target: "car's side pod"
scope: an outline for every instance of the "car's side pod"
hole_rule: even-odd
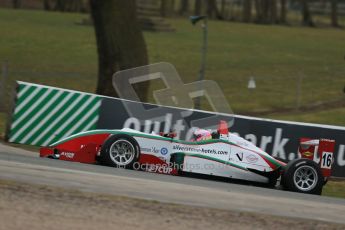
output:
[[[298,157],[300,158],[304,158],[312,160],[318,164],[326,181],[331,175],[332,163],[333,165],[334,160],[334,156],[335,140],[325,139],[319,139],[301,138],[300,140],[300,144],[298,150]]]

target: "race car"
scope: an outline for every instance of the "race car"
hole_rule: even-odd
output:
[[[174,133],[149,134],[126,128],[119,130],[96,130],[79,133],[63,139],[46,147],[40,148],[40,156],[55,159],[85,163],[104,165],[173,175],[182,175],[186,173],[196,175],[206,175],[262,183],[272,187],[279,186],[287,190],[304,193],[321,195],[323,188],[331,174],[335,141],[326,139],[316,140],[302,138],[299,148],[299,158],[286,163],[271,156],[250,142],[230,132],[225,121],[220,121],[218,129],[212,132],[205,130],[199,130],[195,131],[196,136],[192,141],[176,140]]]

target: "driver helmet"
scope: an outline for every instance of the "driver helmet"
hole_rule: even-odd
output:
[[[195,141],[199,141],[212,139],[212,135],[210,131],[208,130],[202,129],[198,129],[196,130],[195,130],[193,134],[194,138]]]

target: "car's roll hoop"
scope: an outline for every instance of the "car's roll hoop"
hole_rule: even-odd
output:
[[[218,131],[219,135],[219,139],[228,139],[229,135],[229,129],[226,121],[222,120],[219,123],[217,131]]]

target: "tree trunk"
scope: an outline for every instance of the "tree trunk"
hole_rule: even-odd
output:
[[[21,8],[21,2],[22,4],[21,0],[14,0],[12,1],[13,5],[13,8],[17,9]]]
[[[338,0],[331,0],[331,24],[333,27],[337,27],[339,26],[338,21]]]
[[[50,11],[51,9],[50,0],[44,0],[43,2],[44,10]]]
[[[56,4],[55,5],[54,10],[59,11],[60,11],[64,12],[66,9],[66,0],[56,0]]]
[[[184,14],[188,13],[189,9],[189,0],[181,0],[180,4],[179,15],[186,15]]]
[[[269,4],[270,12],[270,23],[274,23],[274,24],[278,22],[277,17],[277,1],[275,0],[270,0]]]
[[[194,15],[201,15],[202,5],[202,1],[200,0],[195,0],[194,13]]]
[[[260,0],[256,0],[254,1],[255,3],[256,19],[254,20],[258,23],[261,22],[262,18],[261,2]]]
[[[269,0],[255,0],[256,19],[256,22],[264,24],[268,22],[269,12]]]
[[[161,0],[160,3],[160,13],[161,17],[165,17],[167,16],[166,12],[167,4],[166,5],[167,1],[165,0]]]
[[[66,11],[77,12],[83,12],[84,8],[83,5],[83,1],[81,0],[69,0],[66,4]]]
[[[224,18],[225,15],[226,5],[226,3],[227,5],[226,0],[222,0],[221,3],[221,14]]]
[[[262,8],[262,23],[266,24],[267,23],[269,22],[270,8],[270,3],[269,1],[271,0],[261,0]]]
[[[250,22],[251,20],[252,4],[252,0],[244,0],[243,3],[243,13],[242,11],[243,22]]]
[[[135,0],[90,0],[91,14],[93,19],[97,43],[98,53],[98,83],[96,93],[109,96],[116,96],[118,95],[112,84],[112,76],[115,72],[149,64],[148,63],[148,59],[145,41],[137,20]],[[138,95],[142,100],[146,100],[149,82],[144,83],[134,87]]]
[[[314,25],[311,14],[309,8],[308,0],[301,0],[302,6],[302,24],[306,26],[314,26]]]
[[[280,23],[285,24],[287,23],[286,18],[287,11],[286,10],[286,0],[281,0],[280,16]]]
[[[207,14],[209,18],[216,18],[222,20],[223,18],[223,17],[220,13],[218,9],[216,4],[216,0],[207,0]]]
[[[209,18],[213,18],[213,11],[214,13],[213,8],[213,0],[207,0],[207,5],[206,12],[207,10],[207,15]]]
[[[165,12],[165,17],[170,17],[174,15],[175,15],[176,11],[175,13],[175,0],[161,0],[165,2],[161,4],[165,5],[164,6]]]
[[[174,8],[175,2],[172,0],[161,0],[160,9],[160,13],[161,17],[168,17],[174,14]]]
[[[176,14],[175,9],[175,0],[170,0],[169,13],[169,15],[173,15],[172,16]]]

